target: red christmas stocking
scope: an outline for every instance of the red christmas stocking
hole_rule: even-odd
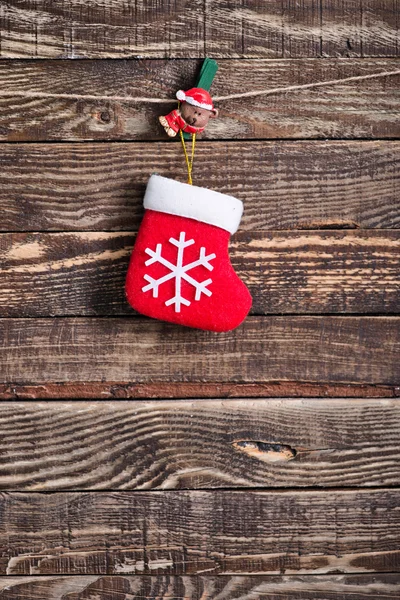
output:
[[[233,329],[241,323],[249,312],[252,301],[249,291],[233,270],[228,253],[229,236],[237,231],[243,211],[243,203],[236,198],[203,188],[182,183],[152,174],[147,187],[144,200],[145,213],[132,254],[126,280],[126,295],[131,306],[139,312],[150,317],[196,328],[221,332]]]

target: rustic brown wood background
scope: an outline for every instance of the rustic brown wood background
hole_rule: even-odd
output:
[[[193,85],[204,56],[216,57],[220,67],[211,91],[218,95],[399,69],[399,0],[174,0],[1,0],[0,9],[0,600],[258,600],[392,600],[400,598],[400,76],[280,95],[220,103],[221,117],[210,125],[198,146],[194,175],[195,183],[241,197],[246,207],[240,231],[230,242],[231,261],[255,297],[251,314],[241,328],[226,334],[195,331],[147,319],[133,312],[124,300],[123,285],[129,257],[142,214],[143,191],[150,173],[185,179],[180,145],[166,139],[156,119],[161,107],[106,100],[109,95],[172,97],[176,89]],[[99,96],[99,100],[77,100],[75,93]],[[45,98],[48,93],[64,93],[64,98]]]

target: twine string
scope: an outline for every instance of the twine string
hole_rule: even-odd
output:
[[[233,99],[249,97],[254,97],[260,95],[270,95],[282,93],[290,91],[294,91],[319,87],[325,86],[336,85],[353,81],[367,80],[377,78],[381,78],[389,76],[400,75],[400,68],[399,70],[383,72],[360,76],[353,76],[345,78],[311,83],[305,84],[274,88],[258,91],[253,91],[237,94],[232,94],[224,96],[214,97],[214,101],[223,101]]]
[[[316,88],[324,86],[333,86],[355,81],[371,80],[372,79],[400,75],[400,69],[393,71],[386,71],[370,74],[317,82],[265,89],[221,96],[217,96],[213,98],[215,102],[232,100],[236,99],[270,95]],[[76,94],[37,92],[16,90],[12,91],[2,89],[0,92],[0,97],[46,98],[70,99],[73,98],[77,100],[114,101],[154,104],[168,104],[176,102],[176,99],[144,97],[121,96],[117,95],[113,96],[99,96],[88,94]],[[182,130],[179,131],[188,173],[188,183],[192,185],[192,173],[196,139],[196,134],[192,135],[191,157],[189,158]]]
[[[213,97],[214,102],[225,101],[235,99],[261,96],[265,96],[326,86],[338,85],[354,81],[360,81],[386,77],[400,75],[400,69],[393,71],[384,71],[371,74],[311,83],[272,88],[222,96],[217,96]],[[172,99],[162,98],[123,96],[116,95],[114,96],[101,96],[86,94],[63,94],[43,92],[27,91],[16,90],[10,91],[2,89],[0,92],[0,97],[50,98],[86,100],[104,100],[140,103],[167,104],[176,102],[176,98]]]
[[[184,153],[187,168],[188,172],[188,184],[192,185],[192,173],[194,156],[196,140],[196,134],[192,134],[191,155],[190,160],[189,158],[182,130],[179,130],[180,139]]]

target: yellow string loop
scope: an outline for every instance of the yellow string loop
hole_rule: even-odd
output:
[[[192,173],[194,156],[195,150],[196,138],[196,134],[192,134],[191,156],[189,160],[189,158],[182,130],[179,130],[180,138],[185,158],[188,174],[188,184],[192,185]]]

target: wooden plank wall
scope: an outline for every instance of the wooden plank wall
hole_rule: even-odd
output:
[[[180,0],[87,0],[10,0],[0,3],[0,591],[0,600],[142,600],[146,599],[207,600],[392,600],[400,596],[400,173],[400,76],[361,81],[287,94],[220,102],[221,115],[199,140],[193,176],[195,184],[238,196],[246,205],[242,224],[230,244],[231,261],[255,298],[251,313],[241,328],[225,334],[196,331],[146,319],[129,308],[122,290],[131,248],[141,221],[144,188],[151,172],[182,180],[186,177],[179,145],[166,139],[156,120],[161,108],[108,97],[144,96],[171,98],[177,89],[192,86],[205,55],[217,58],[220,67],[211,91],[219,96],[260,89],[308,83],[399,69],[399,0],[326,1]]]

